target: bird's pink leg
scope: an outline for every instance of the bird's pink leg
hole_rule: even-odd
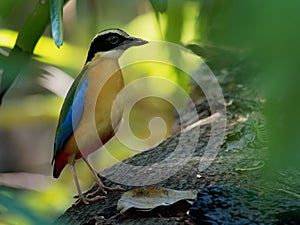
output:
[[[89,203],[83,195],[83,194],[80,187],[77,176],[74,164],[69,164],[71,169],[71,170],[74,180],[78,193],[78,200],[73,204],[76,206],[82,202],[86,204],[88,204]]]
[[[99,196],[92,198],[85,197],[82,192],[80,187],[76,172],[75,167],[73,164],[70,164],[71,169],[73,177],[74,177],[75,184],[78,192],[78,200],[72,205],[76,206],[80,204],[82,202],[86,204],[89,204],[89,202],[93,202],[98,200],[106,198],[103,196]]]
[[[107,194],[107,191],[112,191],[121,190],[125,190],[120,186],[118,185],[114,187],[106,187],[101,181],[96,172],[88,161],[86,157],[82,157],[85,162],[88,166],[94,176],[95,179],[98,185],[98,186],[97,190],[93,192],[88,194],[87,197],[92,197],[102,192],[105,194]],[[99,196],[98,196],[94,198],[101,197]],[[91,201],[89,198],[88,201]]]

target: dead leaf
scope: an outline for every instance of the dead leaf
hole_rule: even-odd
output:
[[[168,206],[172,205],[177,202],[182,200],[186,200],[186,201],[195,199],[197,195],[197,190],[191,190],[181,191],[170,189],[159,187],[147,187],[145,188],[140,188],[134,189],[124,193],[118,201],[117,208],[121,213],[125,213],[129,209],[133,208],[140,211],[150,211],[157,207],[164,206]]]

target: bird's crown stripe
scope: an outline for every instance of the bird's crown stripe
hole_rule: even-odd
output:
[[[93,40],[100,36],[102,36],[110,33],[114,34],[118,34],[122,36],[128,36],[128,34],[121,30],[117,29],[108,29],[110,30],[106,30],[102,31],[96,35],[93,39]]]

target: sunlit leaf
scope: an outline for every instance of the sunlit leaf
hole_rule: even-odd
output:
[[[35,59],[43,63],[50,64],[62,68],[66,69],[65,71],[69,73],[75,71],[79,71],[81,67],[84,62],[85,58],[86,49],[73,45],[65,41],[64,44],[61,48],[57,49],[53,43],[53,39],[46,36],[42,36],[39,40],[34,50]],[[9,52],[9,49],[13,48],[16,39],[18,34],[15,31],[3,29],[0,29],[0,46],[5,47],[5,51]],[[3,60],[7,58],[8,53],[3,55],[0,54],[0,66],[2,69],[5,64]],[[76,57],[72,56],[76,55]]]
[[[184,5],[184,1],[182,0],[174,0],[170,6],[168,7],[167,18],[166,38],[167,41],[170,41],[176,43],[180,43],[181,38],[182,34],[183,25],[184,17],[184,9],[183,11]]]
[[[62,45],[63,41],[63,22],[62,24],[63,16],[62,12],[63,8],[63,0],[50,0],[50,13],[51,23],[52,35],[55,43],[57,47],[60,47]]]

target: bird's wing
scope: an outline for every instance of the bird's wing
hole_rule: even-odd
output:
[[[58,153],[62,148],[65,143],[77,127],[80,121],[83,114],[85,99],[85,91],[87,87],[88,83],[87,79],[84,79],[84,75],[87,69],[84,69],[75,80],[72,85],[66,97],[61,110],[58,124],[56,132],[54,147],[54,151],[52,163],[54,162],[56,157]]]

